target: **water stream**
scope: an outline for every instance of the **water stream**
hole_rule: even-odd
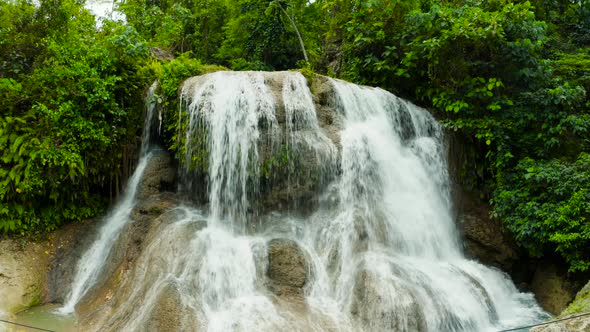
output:
[[[148,331],[154,315],[169,298],[175,303],[175,330],[238,331],[489,331],[532,323],[546,317],[531,295],[519,292],[508,277],[501,272],[465,258],[451,214],[450,188],[441,128],[429,113],[383,90],[358,86],[338,80],[325,79],[333,92],[327,106],[333,113],[329,130],[304,77],[298,73],[220,72],[190,79],[183,85],[178,135],[185,141],[180,191],[190,196],[205,191],[207,205],[183,205],[166,212],[145,238],[146,245],[122,285],[113,310],[95,323],[99,330]],[[101,272],[104,261],[134,205],[134,191],[149,157],[147,153],[139,164],[123,199],[107,219],[97,240],[80,261],[71,294],[61,311],[72,312]],[[301,294],[290,298],[276,297],[267,287],[268,249],[271,239],[288,239],[299,246],[307,263],[307,278]],[[314,198],[300,204],[261,206],[260,202],[273,202],[275,188],[283,188],[288,198],[313,188]],[[338,139],[333,139],[336,126]]]
[[[318,269],[323,270],[313,286],[309,296],[317,303],[326,303],[335,310],[332,315],[337,318],[344,312],[354,312],[361,328],[366,330],[443,331],[482,331],[537,320],[542,312],[536,305],[532,294],[520,294],[509,279],[498,271],[469,260],[462,255],[456,230],[450,214],[450,197],[441,128],[427,112],[382,90],[362,87],[339,81],[332,81],[338,96],[339,105],[344,117],[344,127],[341,133],[342,155],[340,168],[342,173],[332,194],[337,203],[335,208],[320,209],[312,219],[310,230],[304,240]]]
[[[150,152],[151,144],[151,129],[153,121],[153,114],[155,111],[155,105],[152,99],[157,87],[157,81],[152,84],[148,92],[146,98],[146,114],[140,150],[140,155],[138,164],[133,174],[128,182],[120,200],[106,217],[103,224],[100,228],[97,237],[92,244],[81,257],[77,266],[73,283],[63,306],[57,311],[62,314],[70,314],[75,311],[75,307],[87,292],[98,282],[103,268],[114,244],[117,240],[121,231],[130,220],[130,215],[135,205],[136,192],[142,178],[144,172],[151,159],[152,155]]]

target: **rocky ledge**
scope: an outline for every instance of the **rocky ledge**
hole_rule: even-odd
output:
[[[555,318],[555,322],[531,329],[531,332],[585,332],[590,331],[590,282],[588,282],[584,288],[576,295],[575,299],[560,315]]]

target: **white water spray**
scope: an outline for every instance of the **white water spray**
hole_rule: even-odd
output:
[[[310,294],[313,303],[328,304],[323,311],[336,310],[332,314],[335,320],[344,313],[352,313],[356,327],[363,330],[440,331],[493,331],[500,327],[533,322],[544,316],[531,295],[519,293],[509,279],[498,271],[468,260],[462,255],[450,211],[448,176],[443,155],[441,128],[428,113],[380,89],[365,88],[339,81],[332,81],[338,96],[339,107],[344,113],[344,127],[341,133],[342,154],[341,165],[342,172],[335,195],[339,203],[336,209],[320,210],[313,219],[306,241],[317,261],[314,265],[320,272]]]

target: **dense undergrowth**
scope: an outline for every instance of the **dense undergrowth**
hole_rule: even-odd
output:
[[[236,70],[275,70],[303,68],[364,84],[377,85],[431,109],[448,129],[456,131],[476,148],[473,158],[484,161],[485,169],[465,181],[492,204],[493,216],[503,221],[521,245],[536,257],[558,252],[574,271],[590,270],[590,133],[590,1],[545,0],[523,1],[489,0],[412,1],[356,0],[205,0],[159,1],[129,0],[120,6],[129,23],[104,21],[99,29],[80,1],[65,0],[41,1],[37,8],[31,2],[0,0],[0,165],[0,232],[26,234],[54,229],[62,223],[87,218],[101,212],[127,174],[142,121],[144,91],[154,79],[160,78],[159,103],[176,110],[178,85],[187,77],[221,68],[201,64],[208,63]],[[176,129],[172,120],[166,134],[168,147],[174,151]],[[291,18],[301,34],[309,62],[302,61],[303,55]],[[175,59],[155,58],[154,53],[170,53]]]

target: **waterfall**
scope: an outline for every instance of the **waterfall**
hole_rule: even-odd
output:
[[[489,331],[536,322],[546,317],[531,294],[521,293],[504,273],[465,258],[451,212],[450,183],[445,161],[442,128],[428,112],[381,89],[364,87],[317,76],[311,86],[299,72],[218,72],[189,79],[182,85],[177,136],[181,160],[181,180],[179,194],[193,199],[158,216],[145,236],[145,246],[118,288],[108,313],[92,322],[96,329],[111,331],[138,331],[154,329],[152,320],[164,311],[175,315],[163,318],[172,330],[241,331]],[[274,240],[288,241],[293,248],[299,248],[305,276],[285,293],[277,292],[269,279],[271,246]],[[77,299],[68,301],[70,311],[93,283],[108,252],[108,248],[99,258],[81,260],[76,281]],[[134,203],[133,196],[116,208],[126,222]],[[122,228],[109,217],[100,233],[115,234]],[[111,241],[100,246],[111,247]]]
[[[256,144],[260,137],[259,121],[269,124],[269,138],[274,138],[273,129],[277,128],[272,95],[265,85],[261,75],[217,75],[213,74],[210,80],[204,81],[199,78],[191,79],[185,84],[182,95],[189,98],[185,141],[189,143],[185,145],[185,165],[190,165],[195,157],[203,154],[203,142],[208,155],[209,187],[208,194],[211,216],[217,223],[228,222],[233,227],[242,228],[248,207],[248,195],[257,190],[259,171],[258,165],[259,155]],[[186,175],[190,175],[190,168],[185,168]],[[182,119],[182,112],[178,117]],[[191,144],[196,141],[201,143]]]
[[[75,307],[85,294],[97,283],[103,268],[114,244],[118,238],[120,233],[123,228],[130,220],[130,215],[135,203],[136,192],[145,170],[152,156],[150,152],[151,142],[151,130],[153,119],[153,114],[155,110],[154,94],[158,85],[156,80],[149,89],[146,98],[146,112],[145,121],[142,134],[142,142],[140,150],[140,156],[138,164],[133,174],[129,180],[120,200],[113,209],[106,217],[98,233],[97,237],[92,244],[81,257],[78,263],[70,290],[62,308],[58,311],[63,314],[69,314],[74,312]]]
[[[531,322],[539,318],[542,312],[536,305],[532,295],[519,293],[509,279],[498,271],[466,259],[462,254],[450,211],[449,186],[443,151],[441,128],[427,112],[382,90],[357,86],[349,83],[333,80],[339,107],[344,117],[344,126],[341,135],[341,175],[334,194],[339,203],[335,209],[321,210],[314,216],[306,242],[313,250],[316,268],[322,271],[312,287],[311,302],[326,306],[325,310],[335,310],[334,317],[340,316],[342,312],[354,312],[361,329],[375,331],[395,330],[406,331],[494,331],[493,327],[508,326],[517,322]]]

